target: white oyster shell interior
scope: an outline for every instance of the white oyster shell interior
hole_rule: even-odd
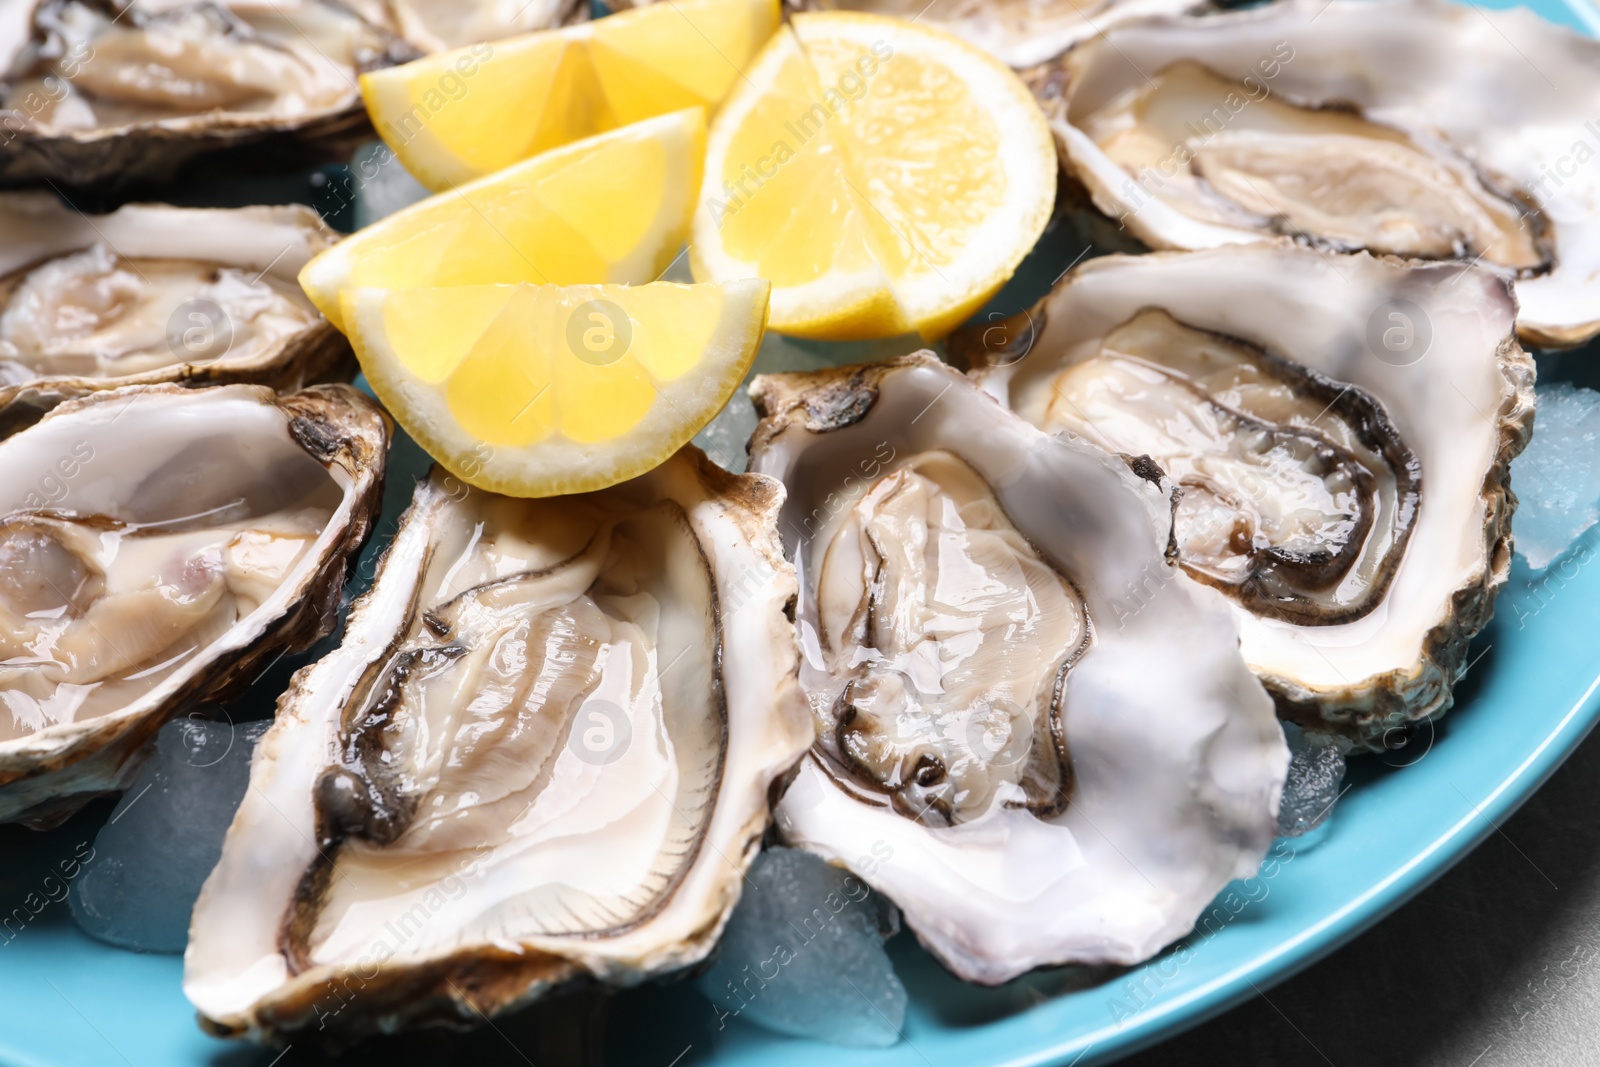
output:
[[[0,444],[0,776],[0,821],[12,820],[49,801],[113,789],[138,762],[122,743],[137,747],[186,693],[201,698],[227,675],[236,659],[296,638],[265,638],[266,632],[311,599],[349,549],[352,524],[365,528],[363,509],[375,504],[378,470],[350,471],[310,455],[289,430],[292,411],[259,386],[229,386],[203,390],[162,386],[108,392],[66,406]],[[380,447],[384,435],[378,415],[344,387],[332,387],[323,399],[332,406],[357,405],[348,430],[365,418]],[[314,638],[321,621],[311,620],[298,639]]]
[[[62,723],[83,722],[124,707],[141,698],[269,599],[309,550],[339,504],[339,490],[309,456],[285,452],[268,470],[251,472],[253,461],[231,437],[205,441],[211,471],[229,460],[240,481],[212,483],[211,490],[181,502],[174,491],[187,492],[195,464],[178,456],[137,484],[126,519],[111,519],[102,512],[60,514],[51,509],[13,511],[0,518],[0,659],[0,699],[8,713],[0,722],[0,743]],[[94,447],[84,440],[69,457],[69,467],[81,469],[95,460]]]

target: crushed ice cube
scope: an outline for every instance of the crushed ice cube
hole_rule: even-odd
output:
[[[880,361],[929,347],[914,334],[891,338],[845,342],[825,342],[792,338],[768,329],[747,376],[723,410],[695,436],[693,442],[718,464],[737,473],[745,471],[747,463],[746,446],[758,420],[747,390],[750,381],[758,374],[797,371],[811,371],[854,364]],[[662,275],[661,280],[685,283],[694,282],[687,254],[680,254]]]
[[[724,468],[737,472],[746,470],[746,446],[759,420],[746,388],[757,374],[785,371],[811,371],[834,365],[824,352],[815,351],[836,346],[808,344],[769,331],[765,336],[751,370],[722,411],[696,436],[693,442]]]
[[[752,403],[742,384],[721,412],[695,436],[692,442],[724,469],[743,474],[747,466],[746,446],[758,420]]]
[[[893,907],[852,874],[803,851],[775,847],[761,854],[751,867],[740,902],[723,935],[717,960],[699,980],[700,990],[713,1001],[719,1030],[736,1016],[784,1034],[857,1047],[886,1047],[899,1041],[906,1008],[906,993],[884,950],[883,941],[898,930],[898,916]]]
[[[1337,736],[1305,730],[1295,723],[1282,723],[1291,758],[1281,801],[1278,823],[1278,836],[1296,837],[1309,833],[1325,821],[1339,796],[1346,769],[1347,741]]]
[[[1516,549],[1534,571],[1541,571],[1566,551],[1579,536],[1600,518],[1600,393],[1561,381],[1538,388],[1534,435],[1527,449],[1512,463],[1512,484],[1519,502],[1513,521]]]
[[[250,759],[256,742],[270,725],[270,721],[238,723],[182,719],[166,724],[158,733],[155,751],[95,839],[93,856],[72,888],[69,906],[76,922],[87,934],[117,946],[141,951],[179,953],[186,947],[190,913],[203,883],[220,857],[223,838],[247,787]]]
[[[352,184],[355,190],[355,224],[358,229],[377,221],[431,195],[430,191],[414,178],[389,148],[381,142],[371,142],[360,147],[355,153],[349,166]]]

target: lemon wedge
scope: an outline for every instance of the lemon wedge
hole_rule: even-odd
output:
[[[570,27],[534,33],[431,55],[410,63],[362,75],[362,93],[374,128],[418,180],[435,191],[450,188],[574,140],[689,106],[715,107],[727,94],[743,68],[779,25],[779,0],[672,0]]]
[[[653,469],[694,436],[727,402],[749,369],[763,336],[770,285],[764,280],[749,279],[720,284],[577,285],[564,287],[524,284],[391,289],[349,288],[340,296],[344,320],[367,381],[393,416],[433,457],[468,484],[510,495],[532,497],[597,490]]]
[[[357,232],[319,255],[303,268],[298,279],[311,300],[341,331],[345,329],[338,294],[349,287],[402,288],[528,282],[557,285],[603,282],[638,285],[657,279],[678,254],[687,235],[700,181],[705,138],[704,109],[693,108],[652,119],[559,148],[460,188],[426,199]]]
[[[697,281],[759,276],[773,281],[771,327],[781,332],[828,341],[888,337],[913,330],[932,340],[957,327],[1002,286],[1041,234],[1054,205],[1057,162],[1047,122],[1025,85],[1008,67],[945,31],[885,16],[845,12],[798,13],[763,49],[710,124],[703,196],[694,220],[689,259]]]

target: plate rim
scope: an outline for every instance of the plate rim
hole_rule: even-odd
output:
[[[1374,884],[1310,926],[1192,990],[1147,1006],[1133,1024],[1112,1024],[993,1062],[993,1067],[1089,1067],[1108,1064],[1164,1042],[1225,1013],[1308,968],[1398,911],[1473,851],[1544,784],[1600,723],[1600,677],[1599,673],[1532,751],[1459,819]]]

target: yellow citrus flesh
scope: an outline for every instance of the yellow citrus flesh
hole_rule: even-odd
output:
[[[352,235],[313,259],[299,277],[308,296],[338,328],[345,330],[339,293],[353,287],[393,289],[531,282],[554,285],[593,283],[641,284],[655,280],[675,259],[687,236],[702,171],[705,137],[704,110],[696,108],[661,116],[553,150],[407,208]]]
[[[370,385],[396,419],[434,458],[471,485],[510,495],[533,497],[596,490],[651,470],[694,436],[726,403],[749,369],[763,336],[770,288],[765,280],[749,279],[722,284],[570,285],[517,284],[396,289],[358,288],[344,290],[341,301],[351,340]]]
[[[892,336],[913,329],[929,339],[943,336],[969,316],[1008,279],[1042,232],[1054,205],[1056,158],[1048,126],[1028,90],[1009,68],[944,31],[882,16],[841,12],[797,14],[752,63],[710,126],[703,195],[695,219],[689,255],[696,279],[714,280],[757,275],[773,280],[771,326],[788,334],[834,340]]]
[[[687,107],[716,107],[779,24],[779,0],[674,0],[625,12],[592,22],[453,50],[361,76],[362,92],[374,127],[417,180],[434,190],[448,189],[565,143]]]

